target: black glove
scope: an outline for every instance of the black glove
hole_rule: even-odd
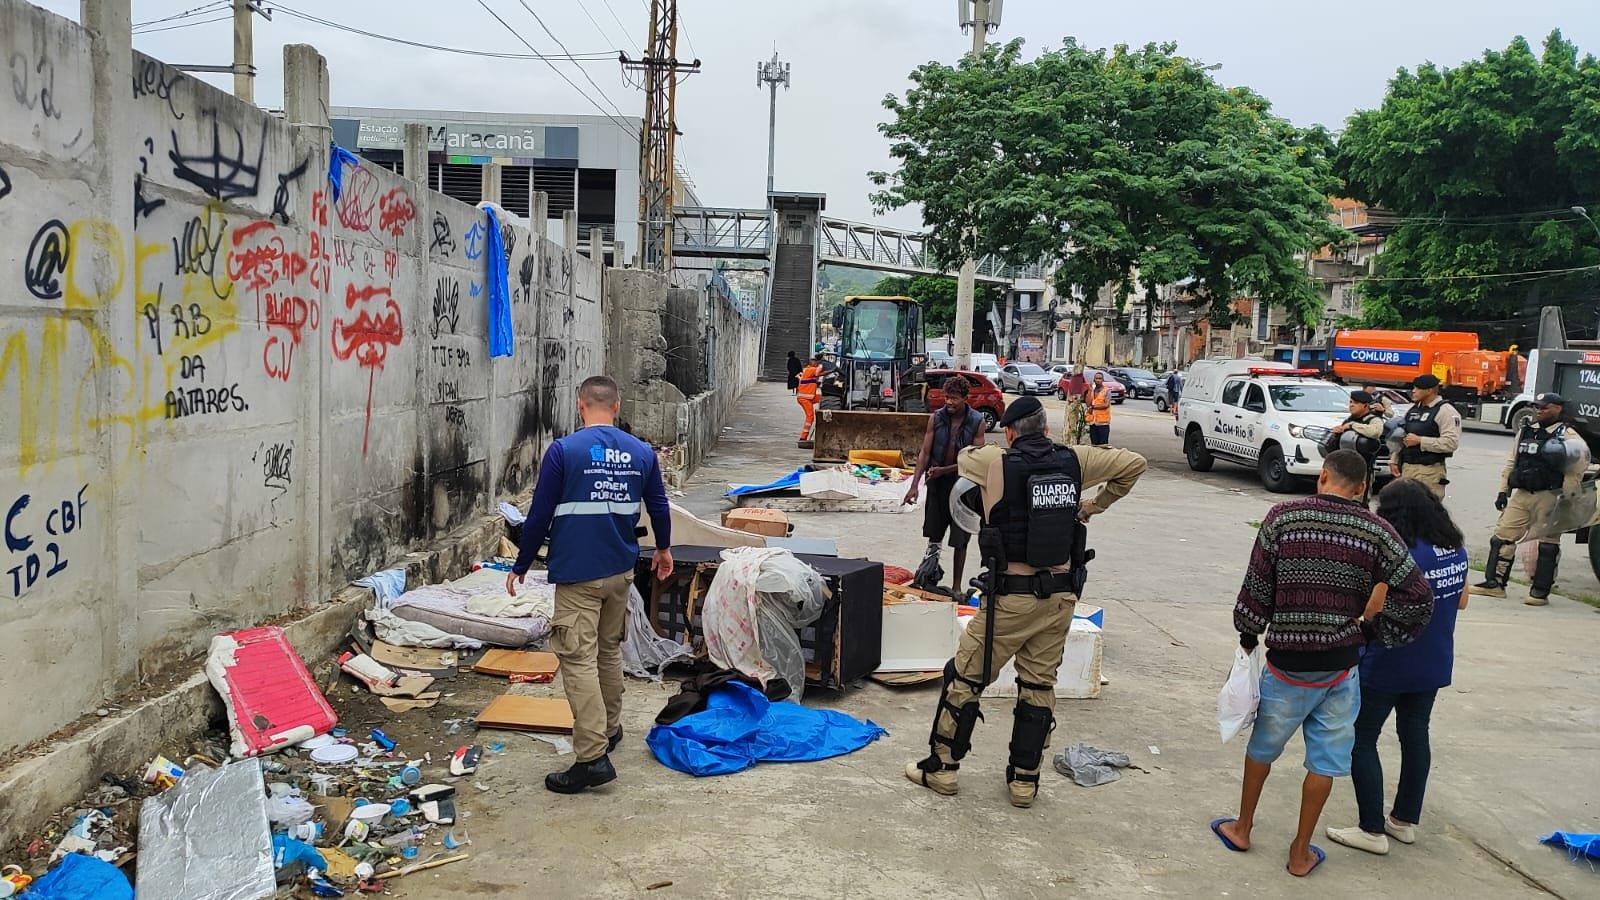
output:
[[[1495,502],[1495,507],[1497,511],[1504,511],[1508,505],[1509,495],[1507,492],[1503,491],[1497,495]]]
[[[1258,644],[1258,637],[1257,635],[1240,632],[1240,647],[1247,652],[1253,651]]]

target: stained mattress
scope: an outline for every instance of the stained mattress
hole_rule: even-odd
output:
[[[428,624],[447,632],[472,638],[494,646],[516,648],[543,644],[549,633],[554,606],[554,586],[549,583],[544,572],[530,572],[515,598],[510,598],[505,591],[506,572],[485,567],[453,582],[420,587],[402,594],[390,606],[390,611],[404,619]],[[510,606],[515,615],[484,613]]]

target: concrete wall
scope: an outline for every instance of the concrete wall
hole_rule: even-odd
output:
[[[606,365],[601,266],[518,226],[504,229],[505,257],[489,253],[487,214],[377,168],[341,165],[342,193],[335,201],[329,177],[327,65],[309,46],[285,48],[285,117],[274,117],[130,49],[128,0],[87,1],[83,27],[16,0],[0,0],[0,48],[11,89],[0,91],[0,509],[7,532],[0,564],[0,695],[40,701],[10,704],[0,752],[37,740],[142,679],[177,667],[204,650],[212,635],[320,602],[334,589],[487,512],[495,500],[530,486],[543,447],[575,426],[574,387]],[[514,355],[490,360],[487,293],[489,266],[507,266],[512,296]]]

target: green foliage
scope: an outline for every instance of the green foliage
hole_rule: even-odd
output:
[[[845,266],[824,265],[819,268],[817,322],[831,322],[832,310],[843,302],[844,297],[874,293],[873,286],[880,277],[879,273]]]
[[[1600,243],[1593,227],[1569,208],[1600,198],[1600,62],[1552,32],[1539,55],[1519,36],[1502,52],[1490,51],[1451,70],[1428,64],[1395,75],[1381,108],[1353,115],[1339,145],[1336,166],[1355,198],[1395,213],[1402,221],[1378,258],[1380,277],[1363,284],[1365,317],[1371,325],[1429,327],[1441,320],[1497,320],[1543,305],[1590,297],[1600,283],[1594,272],[1485,278],[1473,276],[1576,268],[1600,264]]]
[[[882,296],[908,296],[918,301],[923,311],[924,334],[941,335],[953,333],[958,282],[953,278],[934,276],[918,276],[914,277],[892,276],[879,280],[869,293]],[[980,283],[975,286],[974,303],[974,321],[985,316],[992,304],[1004,302],[1003,292],[996,284]]]
[[[1267,101],[1245,88],[1224,88],[1199,61],[1177,56],[1175,44],[1090,51],[1069,38],[1061,48],[1024,62],[1017,41],[951,67],[931,62],[916,69],[904,98],[888,96],[883,103],[895,118],[881,126],[900,169],[870,174],[880,189],[872,199],[881,210],[920,204],[934,260],[951,268],[967,254],[1053,262],[1058,295],[1093,299],[1107,284],[1115,288],[1119,310],[1135,295],[1152,304],[1156,285],[1184,282],[1215,322],[1229,321],[1233,297],[1252,296],[1289,309],[1293,318],[1308,324],[1320,317],[1323,305],[1298,254],[1341,240],[1343,235],[1327,221],[1327,196],[1339,189],[1330,164],[1331,139],[1320,129],[1301,130],[1270,114]]]

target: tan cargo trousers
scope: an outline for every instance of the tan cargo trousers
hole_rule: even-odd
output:
[[[1515,558],[1516,546],[1536,523],[1544,523],[1549,517],[1557,502],[1558,491],[1534,491],[1516,489],[1511,492],[1506,507],[1500,514],[1492,536],[1502,541],[1501,554],[1502,558]],[[1542,543],[1560,544],[1562,535],[1558,533],[1538,539]]]
[[[1427,485],[1437,498],[1443,501],[1446,495],[1447,467],[1445,463],[1433,464],[1403,463],[1401,469],[1401,476],[1419,481]]]
[[[555,586],[555,609],[548,646],[559,658],[562,683],[574,717],[573,746],[578,762],[591,762],[606,754],[607,737],[619,728],[624,683],[620,645],[625,636],[629,590],[635,577],[631,571],[593,581]]]
[[[1076,594],[1062,592],[1043,600],[1027,594],[1000,595],[994,603],[995,635],[992,657],[992,671],[997,674],[1007,661],[1014,658],[1017,675],[1021,681],[1051,686],[1043,690],[1018,686],[1020,701],[1031,705],[1048,708],[1055,707],[1054,685],[1077,600]],[[983,672],[984,636],[990,608],[986,605],[973,616],[960,640],[954,659],[956,669],[962,677],[987,684],[993,679],[993,674]],[[949,685],[948,702],[958,708],[977,697],[977,691],[958,678]],[[939,735],[948,739],[954,735],[955,725],[950,713],[942,708],[936,726]],[[938,754],[948,762],[948,746],[939,743]]]

